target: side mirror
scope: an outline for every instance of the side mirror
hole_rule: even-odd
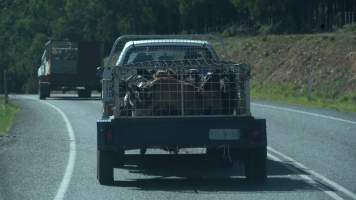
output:
[[[100,66],[96,68],[96,76],[100,79],[102,79],[103,72],[104,68]]]

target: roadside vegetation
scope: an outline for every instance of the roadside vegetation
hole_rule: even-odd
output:
[[[329,0],[290,0],[286,1],[252,0],[139,0],[104,1],[96,0],[29,1],[22,0],[2,0],[0,6],[0,78],[2,83],[2,74],[5,69],[9,71],[11,81],[10,86],[11,92],[24,93],[36,93],[38,87],[36,74],[45,42],[49,40],[60,40],[98,42],[102,44],[101,51],[103,55],[107,56],[114,40],[119,36],[125,34],[220,34],[225,37],[229,51],[235,60],[252,64],[254,76],[252,91],[254,99],[278,100],[278,101],[338,109],[344,111],[355,111],[356,75],[356,26],[349,25],[356,23],[353,15],[356,11],[356,0],[335,1]],[[312,72],[312,90],[311,99],[306,98],[309,66]]]
[[[252,99],[261,100],[276,101],[307,106],[312,106],[335,109],[341,111],[356,112],[356,25],[352,26],[348,26],[333,33],[311,34],[279,35],[262,35],[249,37],[243,36],[237,36],[226,38],[227,49],[231,54],[232,59],[241,62],[252,64]],[[310,89],[309,97],[308,95],[308,84]]]
[[[0,97],[0,136],[4,135],[10,128],[15,118],[16,114],[19,110],[19,107],[16,105],[10,102],[10,103],[5,105],[3,97]]]
[[[356,94],[346,94],[340,98],[326,98],[321,96],[315,95],[310,99],[307,96],[295,91],[295,89],[291,86],[279,86],[281,85],[270,86],[270,88],[260,88],[253,85],[251,92],[252,99],[255,100],[269,101],[286,104],[295,105],[301,105],[307,107],[313,107],[331,109],[344,112],[352,112],[356,113]]]
[[[11,84],[12,92],[25,93],[37,93],[37,69],[40,63],[44,45],[48,40],[60,40],[98,42],[102,44],[101,52],[104,56],[108,55],[113,41],[119,36],[125,34],[192,34],[221,33],[225,36],[233,36],[237,34],[253,35],[264,34],[306,34],[335,31],[346,24],[350,24],[354,21],[350,13],[356,13],[356,1],[352,0],[335,1],[315,0],[279,0],[275,1],[267,0],[138,0],[103,1],[97,0],[62,0],[56,1],[0,0],[0,74],[5,68],[10,72],[12,81],[17,84]],[[0,75],[0,83],[3,77]]]

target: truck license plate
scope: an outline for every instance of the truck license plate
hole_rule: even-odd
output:
[[[210,129],[209,132],[209,139],[212,140],[236,140],[240,139],[240,130],[238,129]]]

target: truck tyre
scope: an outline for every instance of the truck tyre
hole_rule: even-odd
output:
[[[81,98],[90,98],[91,96],[91,90],[87,89],[83,89],[85,90],[78,90],[78,97]]]
[[[144,148],[140,148],[140,155],[145,155],[147,151],[147,148],[143,147]]]
[[[113,165],[114,161],[115,153],[110,151],[97,150],[97,176],[98,180],[101,185],[113,185],[114,181],[114,167]]]
[[[78,90],[77,93],[79,98],[83,98],[84,94],[84,90]]]
[[[114,154],[115,158],[114,157],[115,165],[117,168],[118,166],[118,168],[123,166],[124,164],[124,151],[125,153],[124,149],[120,148],[117,152],[114,152],[115,156]]]
[[[86,98],[90,98],[91,96],[91,90],[89,89],[85,89],[84,92],[84,96],[82,97]]]
[[[44,91],[42,90],[40,86],[39,87],[39,99],[41,100],[45,100],[46,98],[44,94]]]
[[[248,150],[246,156],[244,166],[245,164],[245,175],[247,179],[248,182],[256,184],[264,184],[267,178],[267,169],[266,164],[267,154],[266,147],[259,147],[261,148],[257,148]]]
[[[49,85],[48,83],[40,82],[39,83],[38,89],[39,91],[39,99],[43,100],[47,98],[48,97],[49,97],[50,92]]]

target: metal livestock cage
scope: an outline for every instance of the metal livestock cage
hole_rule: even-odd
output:
[[[232,63],[201,60],[177,60],[173,61],[151,61],[143,62],[121,66],[114,69],[115,107],[114,115],[116,117],[181,116],[192,116],[196,115],[203,116],[220,115],[225,116],[230,115],[234,116],[239,115],[249,114],[249,89],[248,85],[249,73],[249,68],[245,65],[237,65]]]
[[[249,65],[220,61],[210,44],[193,37],[193,41],[170,36],[128,36],[117,40],[107,61],[107,66],[112,68],[112,79],[103,80],[103,88],[107,84],[112,85],[112,88],[103,93],[113,97],[111,109],[115,118],[128,117],[200,116],[233,116],[250,115],[250,102],[249,89],[250,69]]]

